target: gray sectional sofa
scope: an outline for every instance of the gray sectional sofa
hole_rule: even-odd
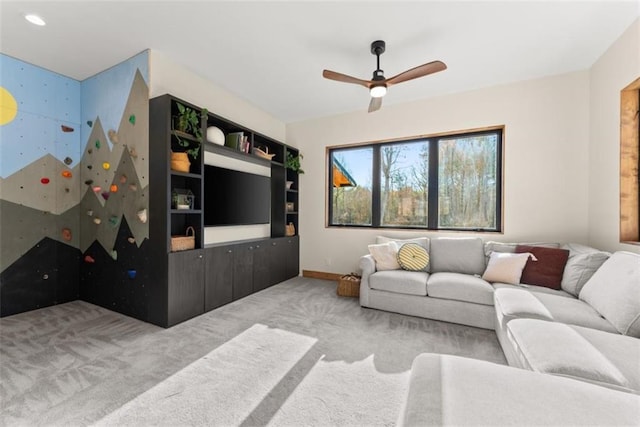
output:
[[[569,251],[559,290],[533,285],[494,283],[481,279],[491,252],[515,252],[517,245],[482,241],[475,238],[447,239],[410,239],[424,246],[430,257],[430,267],[420,272],[399,270],[377,271],[375,260],[369,255],[361,258],[362,276],[360,298],[362,306],[496,330],[497,336],[510,366],[499,366],[490,363],[441,355],[421,355],[414,362],[407,399],[399,420],[400,425],[512,424],[579,425],[585,424],[612,425],[640,425],[640,255],[627,252],[607,253],[576,244],[562,245],[545,243],[527,244],[533,246],[564,248]],[[494,412],[496,405],[483,405],[487,395],[491,401],[500,401],[500,411]],[[389,239],[379,238],[377,243],[382,244]],[[567,405],[568,398],[577,403]]]

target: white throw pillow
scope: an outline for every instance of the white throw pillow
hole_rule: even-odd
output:
[[[372,244],[368,245],[369,251],[376,263],[376,271],[393,270],[397,270],[401,268],[397,261],[397,255],[399,248],[396,242],[391,241],[391,242],[380,244]]]
[[[522,272],[530,256],[534,261],[538,260],[530,253],[508,253],[492,252],[486,269],[482,277],[485,280],[489,282],[497,282],[516,285],[519,284]]]

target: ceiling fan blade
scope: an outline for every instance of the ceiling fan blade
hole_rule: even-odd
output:
[[[323,77],[332,80],[340,82],[357,84],[369,88],[371,84],[371,82],[367,80],[360,79],[340,73],[328,70],[323,70]]]
[[[371,97],[371,98],[368,110],[369,113],[376,111],[380,109],[382,104],[382,97]]]
[[[388,86],[406,81],[421,77],[441,71],[445,70],[448,67],[443,62],[439,61],[434,61],[427,63],[408,70],[386,80],[387,87]]]

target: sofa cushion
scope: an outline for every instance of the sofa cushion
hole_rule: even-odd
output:
[[[632,391],[631,383],[614,364],[576,330],[565,324],[533,319],[515,319],[507,324],[507,334],[523,366],[531,370],[538,372],[563,376],[586,381],[624,391]],[[629,337],[598,331],[599,333],[618,337],[624,339]]]
[[[416,271],[424,271],[427,267],[429,263],[429,254],[423,246],[415,243],[404,243],[399,249],[397,255],[397,262],[403,270]]]
[[[427,282],[427,293],[428,297],[454,300],[486,305],[493,305],[493,288],[489,283],[482,279],[471,275],[456,273],[447,273],[443,272],[431,274]]]
[[[516,247],[519,245],[524,245],[540,247],[559,248],[561,244],[550,242],[540,242],[518,243],[501,242],[491,241],[487,241],[484,245],[484,252],[486,257],[485,262],[488,263],[489,259],[491,253],[495,252],[506,253],[516,253]]]
[[[382,244],[372,244],[368,245],[369,251],[375,261],[377,271],[392,270],[397,270],[401,268],[397,260],[398,246],[394,241]]]
[[[563,273],[561,284],[562,289],[576,297],[578,296],[582,288],[600,266],[608,259],[611,254],[607,252],[602,251],[586,246],[573,243],[562,245],[562,248],[570,251],[569,257]]]
[[[521,289],[536,293],[544,293],[566,297],[570,298],[575,299],[575,297],[567,292],[563,290],[557,290],[546,287],[538,286],[534,285],[520,284],[516,284],[516,285],[497,282],[491,284],[496,289],[500,288],[515,289]]]
[[[540,247],[525,245],[518,245],[516,248],[516,253],[532,253],[537,260],[534,261],[533,258],[528,259],[519,282],[526,284],[542,286],[554,289],[560,289],[563,272],[569,256],[569,251],[564,249]]]
[[[495,252],[490,255],[490,258],[488,264],[482,276],[483,279],[489,282],[500,282],[512,284],[519,284],[522,272],[531,254],[500,253]]]
[[[640,396],[616,391],[584,382],[514,368],[484,361],[454,356],[424,353],[417,356],[412,365],[407,396],[402,408],[397,425],[401,427],[416,426],[457,426],[468,425],[487,426],[528,425],[532,426],[605,425],[637,425]]]
[[[580,291],[579,298],[590,305],[615,326],[618,332],[622,334],[640,338],[640,254],[619,251],[611,255],[593,275]]]
[[[543,293],[532,292],[522,289],[511,289],[501,288],[494,291],[494,302],[497,317],[500,321],[500,327],[504,328],[509,321],[519,318],[530,318],[564,323],[592,328],[615,333],[617,332],[613,325],[597,313],[594,309],[584,302],[573,298]]]
[[[430,271],[434,273],[439,272],[446,272],[481,275],[484,272],[485,264],[482,239],[478,238],[439,238],[430,240]]]
[[[387,271],[379,271],[369,276],[369,287],[373,289],[404,294],[423,296],[427,296],[427,281],[429,274],[425,272],[419,272],[400,270],[389,270]]]

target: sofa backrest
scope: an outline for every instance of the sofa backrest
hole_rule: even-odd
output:
[[[622,334],[640,338],[640,254],[620,251],[612,254],[591,277],[580,291],[579,298],[591,306],[606,319]]]
[[[431,273],[444,272],[449,272],[476,275],[482,275],[485,269],[484,244],[482,238],[468,238],[439,238],[431,239],[430,244],[430,269]]]

